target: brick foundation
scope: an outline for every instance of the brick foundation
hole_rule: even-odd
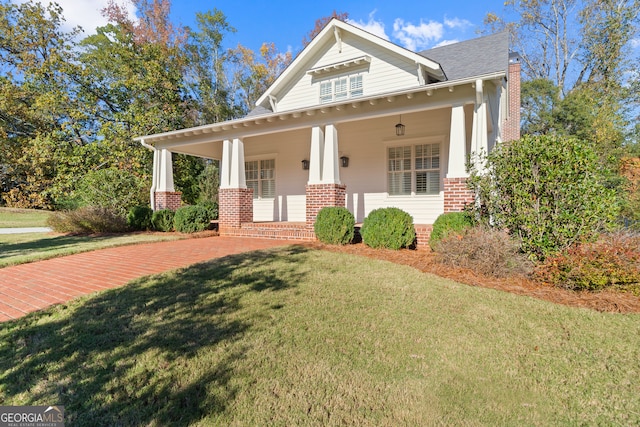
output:
[[[174,211],[181,207],[181,192],[155,192],[154,196],[155,200],[155,210],[170,209]]]
[[[306,226],[312,228],[315,222],[318,212],[323,208],[336,206],[341,207],[345,207],[346,203],[346,185],[338,184],[314,184],[306,186]]]
[[[467,188],[467,178],[444,178],[444,213],[463,211],[466,205],[474,203],[475,199],[474,193]]]
[[[227,229],[236,229],[240,228],[242,223],[249,223],[253,221],[253,189],[233,188],[225,188],[219,190],[219,231],[222,236]]]

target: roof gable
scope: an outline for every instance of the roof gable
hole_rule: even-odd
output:
[[[257,101],[256,106],[273,110],[279,97],[307,75],[315,81],[322,76],[334,74],[364,67],[372,60],[366,48],[360,51],[352,47],[356,45],[361,47],[367,46],[387,57],[393,56],[400,59],[410,66],[415,77],[421,80],[444,80],[445,77],[440,64],[426,57],[410,51],[352,25],[333,19],[325,27],[305,48]],[[342,53],[345,48],[345,54],[337,56],[329,53],[335,51]],[[336,58],[336,60],[327,62],[327,58]],[[351,48],[352,54],[346,53]]]

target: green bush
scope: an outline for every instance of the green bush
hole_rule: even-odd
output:
[[[125,219],[112,210],[99,207],[86,206],[76,210],[68,211],[60,211],[54,212],[47,218],[47,223],[54,231],[62,233],[84,234],[91,233],[123,232],[127,230],[127,224]]]
[[[147,230],[151,228],[151,219],[153,214],[153,210],[147,206],[133,206],[129,211],[127,215],[127,223],[129,227],[135,230]]]
[[[163,210],[154,211],[152,215],[151,222],[153,229],[158,231],[167,232],[174,230],[174,220],[175,212],[170,209],[161,209]]]
[[[183,233],[190,233],[202,231],[208,228],[210,224],[211,218],[209,217],[210,213],[204,206],[196,205],[192,205],[188,206],[183,206],[176,211],[174,218],[174,226],[176,231]]]
[[[218,210],[218,203],[214,201],[202,201],[197,203],[197,205],[202,206],[207,210],[208,214],[210,220],[217,220],[219,211]]]
[[[616,190],[608,185],[610,174],[590,145],[576,139],[550,135],[532,136],[526,135],[520,140],[498,145],[487,157],[487,163],[483,171],[472,170],[470,186],[480,198],[481,206],[476,209],[476,216],[495,227],[508,230],[522,240],[522,249],[534,259],[541,260],[565,249],[574,242],[590,241],[599,231],[612,227],[617,219],[619,210]]]
[[[343,207],[325,207],[320,210],[314,224],[314,229],[316,236],[321,242],[338,245],[344,245],[349,243],[353,240],[355,231],[355,219],[352,213],[347,209]]]
[[[574,245],[559,255],[547,258],[543,264],[539,266],[537,274],[540,279],[560,287],[576,290],[599,290],[612,286],[640,285],[640,235],[629,233],[613,233],[604,235],[594,242]]]
[[[128,171],[110,168],[92,171],[84,175],[78,183],[74,191],[74,196],[79,198],[83,206],[94,206],[109,209],[115,212],[124,218],[127,214],[130,208],[139,205],[144,205],[148,200],[149,194],[145,182],[141,179]]]
[[[382,208],[371,211],[364,221],[360,231],[364,243],[369,246],[375,248],[381,248],[398,249],[413,245],[416,237],[412,217],[407,213],[398,208],[390,207],[388,208]]]
[[[482,227],[467,228],[464,234],[452,234],[438,242],[436,258],[440,263],[451,266],[469,269],[481,274],[500,278],[509,277],[516,275],[524,277],[530,275],[533,270],[533,263],[520,250],[520,243],[505,231]]]
[[[453,235],[461,236],[464,232],[466,230],[472,227],[474,222],[472,216],[467,212],[452,212],[441,214],[434,223],[430,238],[429,245],[435,251],[439,242]]]

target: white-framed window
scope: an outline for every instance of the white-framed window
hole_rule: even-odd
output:
[[[275,159],[265,159],[263,160],[245,161],[245,175],[247,188],[253,188],[253,199],[268,199],[275,198],[276,191],[275,186]]]
[[[388,177],[388,193],[391,195],[431,195],[438,194],[440,190],[440,144],[436,143],[430,144],[422,144],[388,147],[388,165],[387,169]]]
[[[358,75],[344,76],[324,81],[320,83],[320,103],[326,103],[343,100],[356,97],[363,95],[363,78],[362,74],[356,74]]]

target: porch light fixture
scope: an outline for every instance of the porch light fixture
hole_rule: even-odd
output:
[[[343,157],[340,157],[341,162],[341,166],[347,168],[349,164],[349,157],[345,156],[341,156]]]
[[[401,114],[399,123],[395,125],[396,136],[404,136],[405,134],[405,125],[403,125],[401,119]]]
[[[309,170],[309,164],[310,164],[309,160],[305,159],[303,160],[302,161],[302,166],[303,170]]]

